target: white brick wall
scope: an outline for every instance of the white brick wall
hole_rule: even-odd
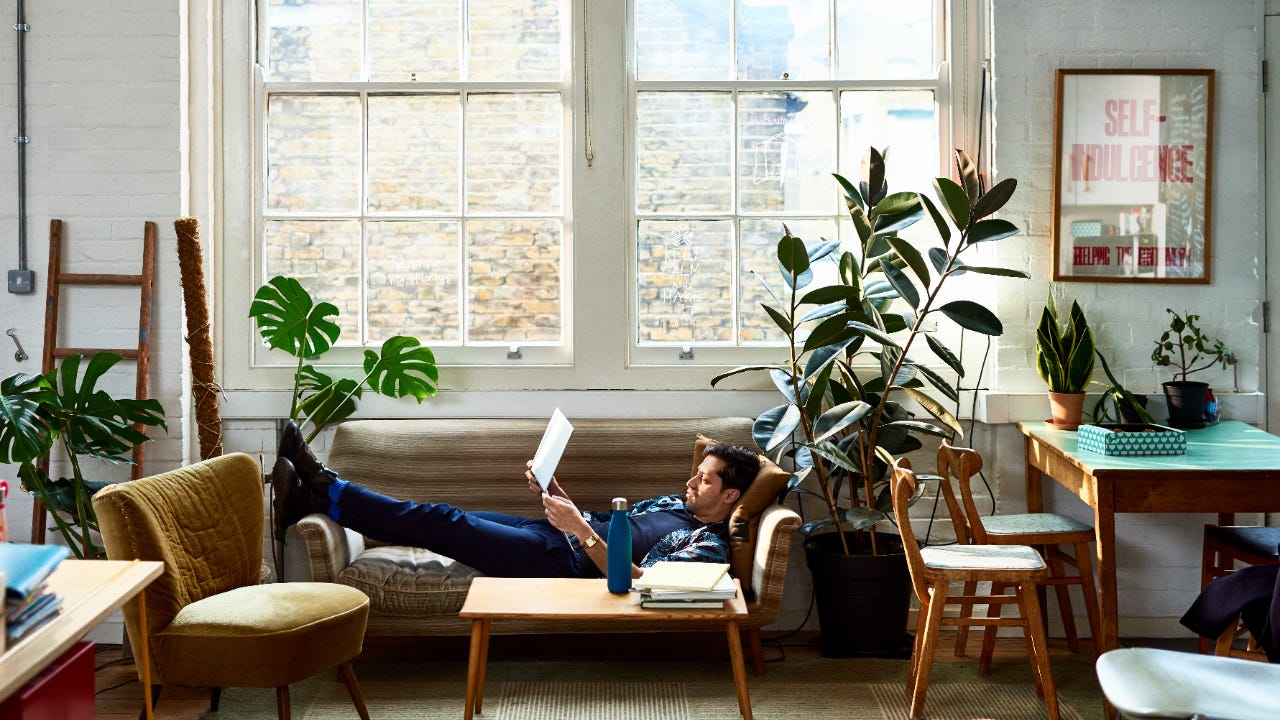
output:
[[[1084,305],[1113,366],[1135,390],[1155,391],[1161,378],[1146,360],[1168,304],[1202,314],[1206,331],[1221,335],[1240,356],[1239,390],[1263,390],[1259,385],[1262,222],[1259,212],[1259,10],[1256,2],[1204,0],[993,0],[995,157],[996,178],[1017,177],[1021,187],[1004,215],[1025,229],[1021,238],[1002,243],[1002,264],[1030,268],[1036,280],[992,282],[987,288],[1007,328],[993,354],[992,388],[1008,393],[1040,392],[1042,385],[1033,371],[1031,338],[1050,275],[1049,230],[1054,69],[1062,67],[1209,67],[1217,70],[1212,221],[1213,284],[1202,288],[1071,283],[1061,288]],[[29,266],[37,272],[36,294],[0,296],[4,327],[15,327],[33,359],[16,364],[7,338],[0,336],[0,376],[39,370],[49,217],[65,220],[68,268],[135,272],[143,220],[155,220],[160,228],[153,330],[152,395],[165,403],[172,427],[148,448],[149,470],[164,470],[184,462],[180,420],[184,345],[172,219],[185,214],[182,37],[185,19],[177,4],[160,0],[51,0],[28,4],[28,185]],[[1206,517],[1126,516],[1120,522],[1122,632],[1182,635],[1175,621],[1194,595],[1200,526]],[[5,269],[16,267],[16,153],[8,139],[16,134],[14,72],[0,75],[0,198],[0,255]],[[1022,443],[1013,426],[978,427],[976,440],[1004,511],[1022,509]],[[75,306],[72,327],[91,336],[132,323],[135,308],[103,292]],[[227,449],[269,452],[274,444],[272,423],[237,419],[226,426]],[[789,591],[783,628],[804,617],[808,585],[797,583]],[[15,537],[28,535],[29,505],[20,493],[8,510]],[[1090,513],[1073,498],[1056,491],[1047,495],[1052,508],[1087,519]],[[13,42],[0,42],[0,68],[14,68]],[[476,413],[497,417],[511,411],[504,406]],[[1233,383],[1231,376],[1206,378],[1219,386]],[[807,579],[798,555],[794,570]]]

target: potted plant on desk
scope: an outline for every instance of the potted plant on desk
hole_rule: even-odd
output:
[[[1169,415],[1169,424],[1177,428],[1192,429],[1207,425],[1206,408],[1209,386],[1206,382],[1187,380],[1189,374],[1207,369],[1218,363],[1224,369],[1236,363],[1236,357],[1223,342],[1204,335],[1198,326],[1199,315],[1186,313],[1185,317],[1167,308],[1171,317],[1169,329],[1165,330],[1156,342],[1151,358],[1156,366],[1177,368],[1173,375],[1174,380],[1162,383]]]
[[[780,293],[764,283],[774,302],[762,307],[785,338],[785,358],[777,364],[738,367],[712,379],[712,386],[741,372],[766,371],[785,402],[758,415],[753,428],[754,441],[774,460],[795,467],[787,490],[794,498],[812,497],[824,507],[821,515],[801,525],[822,631],[824,656],[903,654],[911,584],[899,536],[875,530],[892,512],[889,469],[895,457],[923,447],[917,435],[962,436],[959,420],[942,403],[958,403],[958,390],[934,368],[942,364],[961,377],[965,371],[958,356],[927,330],[942,315],[966,330],[1000,336],[1003,325],[989,309],[973,300],[961,299],[947,281],[961,274],[1027,278],[1020,270],[966,264],[960,257],[981,243],[997,241],[1020,232],[1011,222],[988,218],[1010,199],[1017,182],[1008,178],[983,192],[975,166],[963,151],[955,151],[959,183],[941,177],[933,184],[939,204],[919,192],[887,193],[884,157],[872,148],[858,187],[837,175],[857,235],[850,250],[839,252],[839,242],[826,240],[807,245],[784,225],[776,256],[783,286]],[[927,215],[933,221],[940,245],[907,239],[898,233]],[[820,269],[830,271],[833,283],[810,289]],[[932,421],[916,419],[922,410]]]
[[[1058,429],[1073,430],[1080,425],[1083,413],[1084,389],[1091,381],[1095,348],[1093,338],[1082,310],[1076,301],[1072,302],[1067,326],[1061,327],[1053,293],[1051,288],[1037,330],[1037,371],[1048,387],[1052,424]]]

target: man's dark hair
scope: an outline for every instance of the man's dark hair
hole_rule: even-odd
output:
[[[724,443],[716,443],[707,447],[704,452],[705,455],[717,457],[725,462],[725,466],[719,473],[724,488],[738,489],[741,493],[745,493],[760,470],[760,460],[756,453],[748,449]]]

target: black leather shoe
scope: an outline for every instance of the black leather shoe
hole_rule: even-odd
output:
[[[273,506],[273,520],[275,536],[278,540],[283,541],[286,529],[307,515],[316,513],[325,514],[330,504],[327,495],[317,493],[301,480],[292,463],[286,457],[278,457],[272,472]]]
[[[296,423],[290,419],[283,430],[278,451],[278,457],[288,458],[300,479],[314,491],[327,496],[328,487],[337,474],[326,466],[312,453]]]

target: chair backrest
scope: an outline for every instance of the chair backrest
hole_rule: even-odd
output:
[[[149,634],[153,640],[186,604],[229,590],[259,582],[263,543],[263,477],[257,463],[247,454],[237,452],[143,479],[111,485],[98,492],[93,500],[108,558],[115,560],[163,560],[165,572],[145,590]],[[136,605],[130,603],[123,615],[131,638],[138,638]]]
[[[982,457],[973,449],[952,447],[945,439],[938,450],[937,459],[938,473],[941,477],[940,485],[955,531],[958,544],[987,544],[987,535],[973,498],[972,479],[983,466]],[[957,500],[953,487],[953,482],[959,487],[961,500]]]
[[[913,588],[918,600],[923,604],[928,598],[928,588],[925,576],[925,567],[918,543],[910,522],[909,509],[911,501],[916,493],[918,481],[907,458],[903,457],[895,462],[892,473],[892,499],[895,518],[903,544]]]

